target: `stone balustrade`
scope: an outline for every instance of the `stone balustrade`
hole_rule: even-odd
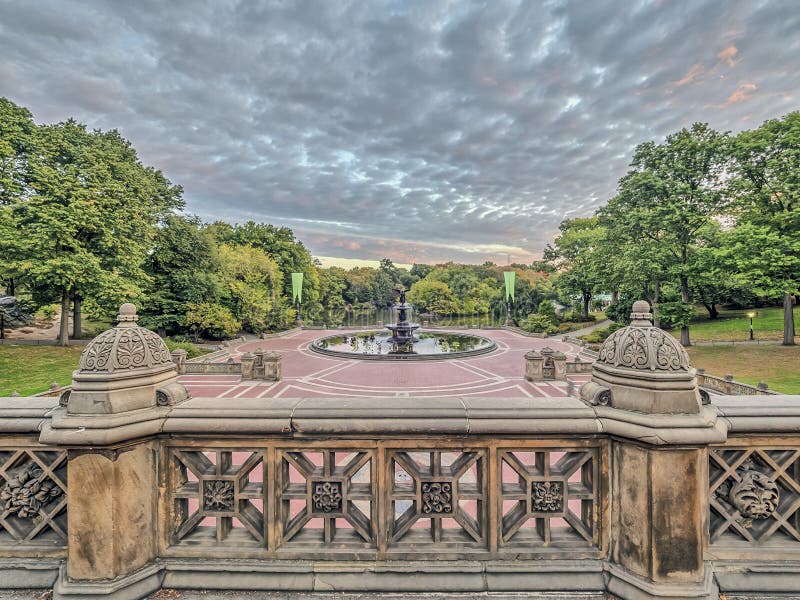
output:
[[[236,398],[190,398],[176,378],[180,365],[157,337],[136,326],[134,309],[122,307],[119,327],[87,347],[69,393],[61,397],[0,398],[0,589],[54,587],[54,598],[141,598],[161,587],[323,592],[608,593],[622,599],[715,599],[720,592],[794,593],[800,560],[800,396],[715,396],[702,405],[695,375],[680,344],[650,324],[646,303],[635,303],[631,326],[609,337],[579,398]],[[242,376],[279,376],[279,360],[270,361],[267,353],[255,353],[242,362]],[[552,352],[553,374],[565,374],[570,363]]]

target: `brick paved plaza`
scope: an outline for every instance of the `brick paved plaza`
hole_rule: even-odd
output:
[[[480,330],[480,335],[496,341],[497,349],[491,353],[471,358],[428,361],[370,361],[322,356],[311,351],[308,346],[312,340],[332,333],[318,330],[302,330],[279,338],[243,343],[230,351],[235,361],[243,354],[259,348],[282,353],[283,378],[278,382],[253,381],[241,382],[239,375],[188,375],[180,378],[195,397],[344,397],[361,396],[384,397],[460,397],[562,397],[567,395],[568,384],[564,382],[527,382],[524,378],[524,354],[531,349],[540,350],[546,346],[565,353],[569,361],[581,350],[577,346],[553,339],[543,339],[524,336],[508,330]],[[589,379],[589,375],[569,375],[576,388]]]

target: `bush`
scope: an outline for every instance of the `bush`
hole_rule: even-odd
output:
[[[37,320],[46,321],[52,321],[58,311],[57,305],[45,305],[38,310],[35,315]]]
[[[234,316],[228,308],[216,303],[189,303],[186,318],[187,325],[194,330],[196,340],[200,333],[217,338],[230,338],[236,335],[241,329],[241,324]]]
[[[581,311],[566,311],[563,316],[563,321],[568,322],[576,322],[580,323],[585,322],[596,322],[596,316],[592,314],[589,314],[588,317],[584,317]]]
[[[537,333],[556,333],[558,329],[552,319],[545,315],[533,313],[532,312],[522,324],[522,328],[526,331]]]
[[[557,319],[555,307],[554,303],[550,300],[544,299],[539,304],[537,310],[538,315],[548,317],[553,324]]]
[[[602,343],[614,332],[626,326],[619,323],[612,323],[609,327],[597,329],[588,334],[580,337],[584,340],[590,343]]]
[[[201,348],[190,342],[186,341],[178,341],[169,338],[165,338],[164,341],[171,352],[178,348],[185,350],[187,353],[187,358],[190,359],[200,356],[209,352],[208,350]]]

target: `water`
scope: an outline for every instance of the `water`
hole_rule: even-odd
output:
[[[417,356],[452,356],[487,352],[495,347],[495,343],[486,338],[463,334],[423,332],[417,334],[418,342],[400,345],[388,341],[391,336],[391,332],[372,331],[361,333],[331,336],[312,341],[312,349],[326,353],[360,356],[410,357]]]

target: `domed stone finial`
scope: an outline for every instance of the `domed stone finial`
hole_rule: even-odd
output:
[[[700,399],[694,371],[690,366],[688,354],[678,341],[666,332],[653,326],[649,302],[641,300],[633,303],[630,325],[612,333],[600,347],[598,360],[593,364],[592,381],[586,384],[582,397],[592,403],[600,403],[601,395],[616,408],[646,413],[682,413],[695,414],[700,411]]]
[[[130,303],[123,303],[120,307],[119,312],[117,318],[118,323],[122,325],[126,323],[134,323],[138,321],[138,316],[136,313],[136,308],[134,304]]]

